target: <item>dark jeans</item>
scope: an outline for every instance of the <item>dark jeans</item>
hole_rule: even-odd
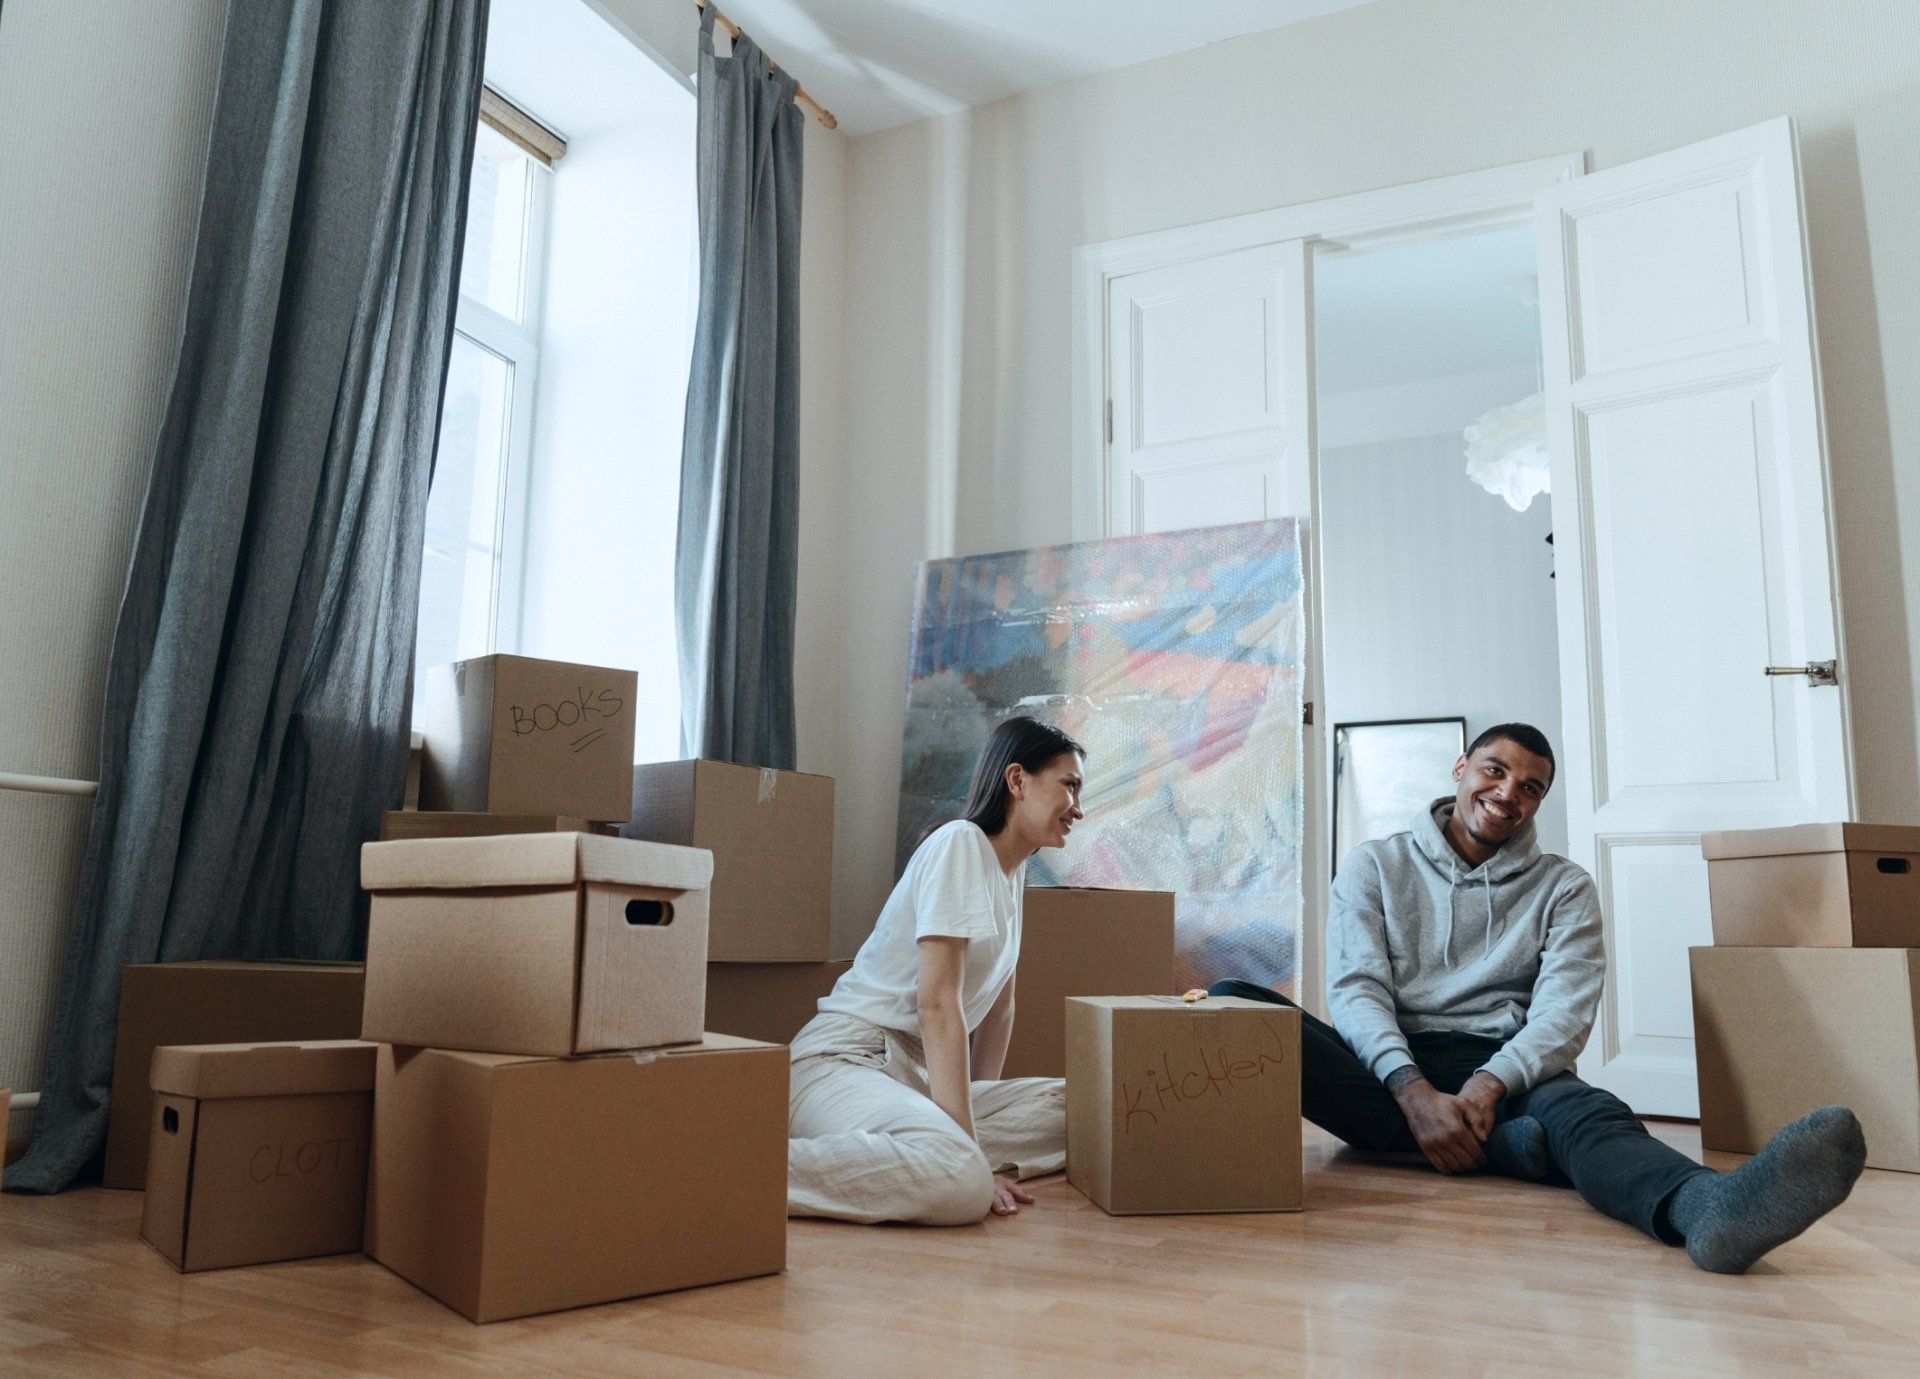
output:
[[[1541,1122],[1555,1166],[1592,1207],[1671,1245],[1681,1241],[1665,1218],[1665,1204],[1682,1182],[1706,1169],[1650,1136],[1642,1123],[1620,1099],[1565,1072],[1531,1089],[1504,1099],[1496,1110],[1499,1120],[1525,1115]],[[1416,1151],[1419,1147],[1392,1094],[1354,1054],[1334,1028],[1302,1010],[1302,1108],[1305,1118],[1356,1148],[1371,1151]],[[1468,1034],[1415,1033],[1407,1036],[1410,1053],[1429,1083],[1452,1095],[1502,1045],[1502,1041]],[[1210,987],[1212,996],[1235,996],[1293,1007],[1293,1003],[1267,988],[1239,980],[1223,980]]]

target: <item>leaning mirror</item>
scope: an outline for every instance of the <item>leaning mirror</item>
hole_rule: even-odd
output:
[[[1451,769],[1465,748],[1465,720],[1462,716],[1348,723],[1334,725],[1333,790],[1333,872],[1356,844],[1405,830],[1416,812],[1450,790]]]

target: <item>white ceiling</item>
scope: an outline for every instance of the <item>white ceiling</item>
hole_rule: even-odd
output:
[[[1315,259],[1316,369],[1322,395],[1405,386],[1444,378],[1500,372],[1533,373],[1539,349],[1535,245],[1531,224]]]
[[[805,91],[834,114],[843,133],[857,135],[1029,91],[1353,7],[1365,0],[724,0],[720,8],[797,77]]]

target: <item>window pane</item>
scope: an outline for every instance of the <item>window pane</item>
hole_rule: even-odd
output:
[[[480,124],[476,143],[461,273],[460,294],[479,300],[491,309],[513,319],[521,320],[523,280],[526,251],[528,192],[533,162],[523,151],[485,124]]]
[[[491,652],[502,536],[502,509],[506,450],[511,417],[512,364],[456,332],[451,351],[439,442],[428,505],[416,647],[416,671]]]

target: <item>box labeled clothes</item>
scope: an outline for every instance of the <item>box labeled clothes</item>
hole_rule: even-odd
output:
[[[141,1235],[182,1272],[355,1251],[362,1239],[376,1045],[354,1041],[308,1041],[285,1043],[171,1046],[155,1049],[152,1065],[153,1114]]]

